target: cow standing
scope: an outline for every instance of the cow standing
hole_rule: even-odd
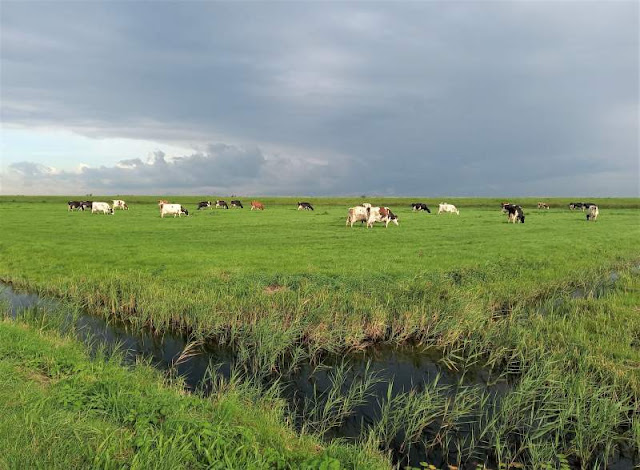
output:
[[[113,208],[114,210],[118,208],[122,209],[123,210],[128,210],[128,205],[122,200],[113,200]]]
[[[504,207],[508,214],[508,222],[516,223],[520,222],[524,224],[525,220],[525,216],[522,207],[518,205],[510,204]]]
[[[228,204],[223,200],[217,200],[215,204],[216,209],[217,208],[220,208],[229,209]]]
[[[211,207],[212,204],[211,201],[202,201],[198,203],[197,211],[204,208]]]
[[[599,214],[599,209],[597,205],[593,204],[589,206],[588,211],[586,217],[587,221],[596,221],[597,218]]]
[[[111,215],[115,214],[113,209],[108,203],[104,202],[93,202],[92,205],[92,211],[91,209],[92,214],[95,213],[111,214]]]
[[[370,208],[366,208],[362,206],[357,206],[349,209],[348,214],[346,221],[346,225],[348,225],[352,228],[354,223],[359,222],[357,221],[364,222],[368,222]]]
[[[265,208],[263,204],[261,202],[257,201],[251,201],[251,209],[249,210],[258,210],[263,211]]]
[[[438,214],[440,214],[444,212],[447,213],[455,213],[459,216],[459,211],[454,205],[446,203],[440,203],[439,206]]]
[[[231,203],[231,207],[236,207],[243,208],[243,206],[240,200],[232,200]]]
[[[85,211],[84,210],[84,206],[83,206],[81,201],[68,201],[68,211],[79,210]]]
[[[392,222],[396,224],[394,225],[399,225],[398,221],[398,217],[387,207],[373,207],[368,210],[367,228],[372,228],[375,222],[380,222],[385,223],[385,228],[388,228],[389,223]]]
[[[170,215],[181,217],[182,214],[189,215],[188,210],[179,204],[162,204],[161,209],[161,218],[164,218],[165,215]]]

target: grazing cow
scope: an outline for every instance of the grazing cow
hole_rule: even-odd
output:
[[[349,209],[348,212],[348,216],[346,220],[346,225],[348,225],[352,228],[354,223],[359,221],[362,222],[367,222],[369,217],[370,208],[366,208],[362,206],[357,206]]]
[[[308,202],[298,202],[297,205],[297,210],[309,210],[313,211],[314,209],[310,203]]]
[[[264,206],[261,202],[257,201],[251,201],[251,209],[249,210],[260,210],[260,211],[264,210]]]
[[[390,222],[394,222],[397,225],[399,225],[398,221],[398,217],[387,207],[373,207],[368,210],[367,228],[371,228],[375,222],[381,222],[385,223],[385,228],[387,228]]]
[[[87,210],[91,208],[92,207],[93,201],[81,201],[82,211]]]
[[[217,208],[220,208],[229,209],[229,208],[227,204],[224,200],[217,200],[215,204],[216,209]]]
[[[597,205],[593,204],[589,206],[588,211],[586,217],[587,221],[592,220],[590,221],[595,221],[597,218],[599,214],[599,209]]]
[[[440,203],[439,206],[438,214],[441,214],[442,212],[449,213],[455,213],[459,216],[459,211],[454,205],[445,203]]]
[[[549,209],[550,207],[547,203],[543,202],[538,202],[537,205],[538,209]]]
[[[163,204],[167,204],[170,202],[167,200],[160,199],[162,200],[158,200],[158,206],[161,208]]]
[[[231,203],[231,207],[236,207],[243,208],[243,206],[240,200],[232,200]]]
[[[429,213],[431,213],[431,212],[427,205],[423,203],[413,203],[411,204],[413,212],[414,211],[425,211]]]
[[[112,216],[114,213],[114,211],[107,202],[92,202],[92,211],[91,209],[92,214],[95,213],[111,214]]]
[[[122,200],[113,200],[113,209],[119,208],[123,210],[128,210],[128,205]]]
[[[84,206],[83,206],[81,201],[68,201],[68,211],[79,210],[83,210],[84,212]]]
[[[520,222],[524,224],[525,220],[525,216],[522,207],[518,205],[510,204],[504,207],[508,214],[508,222],[516,223]]]
[[[182,214],[189,215],[188,210],[179,204],[165,204],[167,203],[161,205],[161,218],[164,218],[165,215],[170,215],[181,217]]]
[[[212,203],[209,201],[202,201],[198,203],[197,211],[203,208],[211,207]]]

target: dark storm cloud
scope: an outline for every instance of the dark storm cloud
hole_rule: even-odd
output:
[[[210,184],[250,184],[284,194],[306,181],[307,192],[480,195],[501,194],[638,194],[638,3],[622,2],[545,2],[265,3],[105,3],[3,3],[2,32],[2,120],[12,125],[62,127],[93,137],[125,137],[194,145],[204,151],[172,164],[185,169],[169,181],[157,166],[140,161],[120,164],[137,170],[140,187],[180,186],[187,190],[193,182],[187,171],[200,166],[226,177]],[[126,168],[106,167],[82,171],[89,184],[121,184],[111,174]],[[213,150],[205,146],[211,141],[229,143]],[[270,148],[274,157],[268,160],[258,148]]]

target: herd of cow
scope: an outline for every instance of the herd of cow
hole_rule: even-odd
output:
[[[373,206],[367,202],[349,209],[346,224],[351,227],[357,222],[365,223],[369,229],[377,222],[384,223],[386,228],[392,222],[399,226],[397,215],[393,213],[389,207],[379,206]],[[112,200],[112,206],[105,202],[85,201],[68,201],[68,211],[91,209],[92,213],[114,214],[115,209],[129,210],[128,205],[122,200]],[[525,215],[522,206],[504,201],[501,205],[503,213],[507,214],[507,222],[518,223],[525,223]],[[188,210],[180,204],[173,204],[165,200],[159,200],[160,216],[171,215],[175,216],[189,215]],[[598,206],[592,203],[573,202],[568,205],[570,210],[582,209],[582,211],[587,210],[587,221],[595,221],[599,214]],[[445,213],[454,213],[459,215],[459,211],[454,205],[446,203],[439,203],[438,214]],[[424,203],[411,203],[412,211],[424,211],[431,213],[429,207]],[[314,210],[313,206],[308,202],[297,202],[297,210]],[[205,209],[214,206],[211,201],[200,201],[197,206],[197,210]],[[225,200],[215,200],[215,208],[229,209],[229,205]],[[264,210],[264,205],[259,201],[251,201],[251,210]],[[240,200],[230,200],[230,206],[241,210],[244,206]],[[542,202],[538,202],[538,209],[549,209],[549,204]]]

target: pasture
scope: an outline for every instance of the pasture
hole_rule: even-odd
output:
[[[0,279],[21,287],[70,301],[99,316],[125,321],[134,329],[181,332],[193,339],[227,345],[252,362],[252,370],[277,371],[305,361],[320,362],[325,355],[372,349],[378,344],[398,346],[409,344],[437,350],[445,367],[463,370],[472,363],[507,377],[514,387],[501,399],[499,411],[489,413],[479,398],[446,427],[447,434],[472,419],[484,433],[472,444],[491,450],[492,462],[534,465],[568,463],[577,468],[601,465],[624,445],[640,448],[637,402],[640,392],[639,318],[637,305],[640,223],[639,200],[588,199],[601,207],[597,222],[587,222],[585,212],[567,210],[568,200],[550,200],[551,210],[536,209],[536,200],[510,200],[525,207],[526,224],[509,224],[498,199],[365,199],[389,206],[399,218],[399,225],[345,228],[346,209],[363,201],[359,198],[309,199],[316,211],[296,211],[295,199],[256,198],[265,203],[265,212],[248,211],[250,198],[242,198],[246,209],[195,209],[197,201],[215,198],[173,197],[166,199],[186,206],[191,216],[161,219],[154,197],[124,197],[131,210],[108,215],[66,211],[66,198],[1,198],[0,208]],[[461,213],[436,215],[437,203],[445,200],[458,206]],[[427,202],[433,213],[411,212],[410,202]],[[619,279],[614,285],[609,277],[613,271]],[[92,200],[107,201],[113,198],[92,196]],[[384,431],[375,438],[383,442]]]

